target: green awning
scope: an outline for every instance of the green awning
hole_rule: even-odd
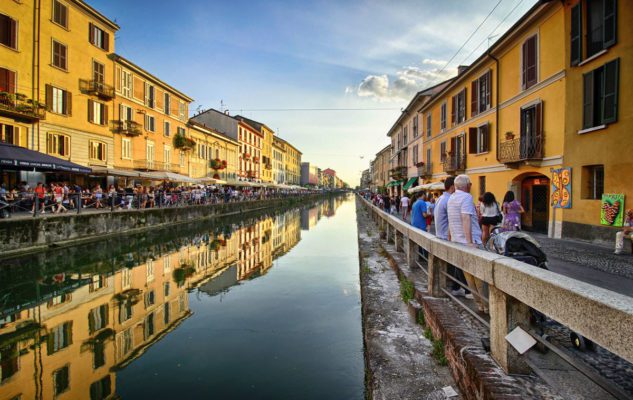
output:
[[[416,177],[412,178],[410,178],[403,187],[403,190],[407,190],[419,179]]]
[[[397,181],[393,181],[389,182],[386,186],[387,187],[399,186],[402,182],[404,182],[403,180],[399,180]]]

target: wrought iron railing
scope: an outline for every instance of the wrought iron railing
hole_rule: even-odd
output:
[[[113,132],[130,136],[137,136],[142,134],[142,129],[141,124],[133,121],[122,121],[112,120],[111,123]]]
[[[523,136],[501,142],[499,146],[499,158],[502,163],[512,163],[530,160],[541,160],[544,156],[544,139],[543,135],[530,135],[528,136]]]
[[[447,154],[443,161],[443,168],[444,172],[451,172],[464,171],[466,168],[466,155],[454,154]]]
[[[394,179],[402,179],[406,177],[407,173],[407,167],[405,166],[399,166],[390,170],[390,177]]]
[[[0,92],[0,115],[2,115],[18,119],[29,121],[35,121],[44,119],[46,115],[46,110],[44,105],[40,104],[36,101],[29,99],[22,95],[3,92]]]
[[[424,165],[420,166],[417,167],[418,176],[421,177],[430,177],[432,174],[432,163],[428,162],[430,163],[425,163]]]
[[[114,98],[114,87],[103,82],[96,80],[90,80],[80,79],[80,92],[93,95],[106,99],[110,99]]]

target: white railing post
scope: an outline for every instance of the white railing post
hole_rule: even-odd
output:
[[[406,252],[407,256],[408,264],[410,269],[413,268],[417,267],[416,263],[418,258],[418,246],[414,241],[409,238],[407,238]]]
[[[447,271],[447,262],[433,255],[429,249],[428,256],[428,292],[430,296],[437,297],[444,297],[445,295],[441,289],[446,287],[446,277],[444,273],[448,272]]]
[[[529,327],[529,307],[491,285],[490,284],[489,289],[490,336],[491,348],[491,355],[499,365],[503,368],[506,373],[529,374],[531,370],[522,357],[504,338],[507,334],[518,326]]]

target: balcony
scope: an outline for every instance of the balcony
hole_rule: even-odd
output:
[[[120,121],[113,120],[111,123],[113,132],[129,136],[138,136],[142,134],[141,124],[133,121]]]
[[[466,168],[466,154],[447,154],[443,162],[443,168],[444,172],[449,173],[457,173],[464,172]]]
[[[525,161],[538,160],[542,160],[544,156],[544,139],[543,135],[530,135],[507,140],[500,143],[499,148],[499,158],[502,163],[507,164],[518,164]]]
[[[395,180],[405,179],[407,176],[407,167],[405,166],[399,166],[390,170],[389,173],[390,177]]]
[[[96,80],[88,80],[80,79],[79,84],[81,93],[92,95],[108,100],[114,98],[114,87],[112,86]]]
[[[418,176],[424,179],[429,179],[432,175],[432,165],[429,161],[429,163],[427,163],[417,167],[417,172]]]
[[[180,165],[172,163],[167,163],[155,161],[143,160],[134,160],[133,165],[134,169],[150,171],[167,171],[176,173],[180,173]]]
[[[27,99],[25,95],[5,92],[0,92],[0,115],[27,122],[34,122],[45,119],[46,113],[45,106],[31,99]]]

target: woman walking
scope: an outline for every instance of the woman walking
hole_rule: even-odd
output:
[[[521,214],[525,212],[522,206],[519,201],[515,200],[514,192],[508,191],[504,197],[502,208],[503,214],[504,215],[503,220],[502,231],[517,231],[521,229]]]
[[[500,209],[495,197],[491,192],[487,192],[482,196],[482,200],[480,205],[480,209],[482,232],[482,240],[485,245],[490,237],[491,229],[501,222],[502,218]]]

